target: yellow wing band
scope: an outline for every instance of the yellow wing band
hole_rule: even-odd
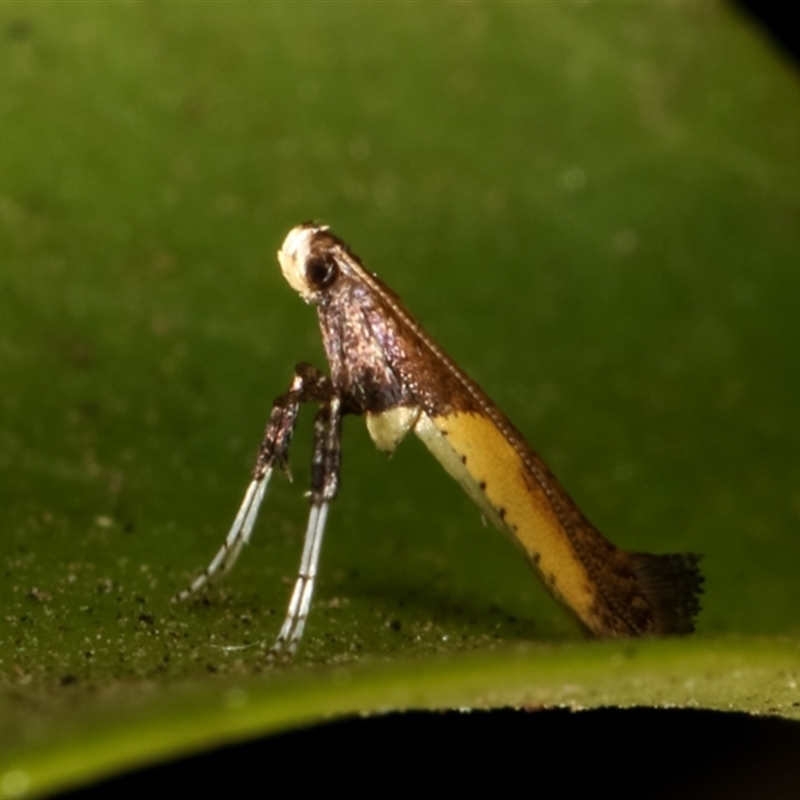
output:
[[[415,432],[442,465],[461,485],[494,524],[507,531],[523,550],[550,590],[562,599],[590,629],[596,628],[595,612],[596,590],[590,577],[553,510],[543,490],[532,476],[518,453],[492,421],[481,415],[467,411],[438,416],[421,415],[414,428]]]

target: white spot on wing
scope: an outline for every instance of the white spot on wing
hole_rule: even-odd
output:
[[[394,451],[397,445],[415,425],[421,413],[418,408],[404,407],[396,407],[377,414],[367,412],[366,423],[370,436],[378,449],[390,453]]]

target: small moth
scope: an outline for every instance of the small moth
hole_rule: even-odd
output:
[[[249,486],[226,540],[208,567],[178,598],[183,599],[207,585],[214,576],[230,570],[250,536],[273,469],[286,469],[289,445],[300,406],[306,402],[320,405],[315,419],[309,517],[299,574],[273,652],[294,652],[302,636],[309,611],[329,506],[338,491],[341,453],[341,421],[344,414],[364,415],[370,436],[379,449],[390,453],[409,432],[415,433],[488,518],[516,542],[553,595],[565,604],[590,633],[601,638],[692,633],[703,581],[697,566],[700,557],[692,554],[655,555],[622,550],[603,537],[587,519],[517,429],[477,385],[431,339],[397,297],[383,282],[366,270],[344,242],[322,225],[307,223],[291,229],[277,255],[284,277],[306,302],[316,307],[331,377],[304,363],[298,364],[288,391],[274,402]]]

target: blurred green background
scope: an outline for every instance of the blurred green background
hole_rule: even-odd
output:
[[[296,361],[325,366],[314,315],[285,284],[274,256],[289,227],[310,218],[326,222],[398,293],[432,335],[487,391],[531,441],[601,531],[629,550],[702,552],[707,585],[696,638],[682,642],[636,644],[662,677],[751,657],[791,670],[800,623],[800,513],[798,323],[800,216],[800,108],[796,76],[727,5],[716,3],[260,4],[0,4],[0,608],[0,742],[11,770],[30,757],[31,787],[39,786],[35,764],[105,728],[104,715],[76,730],[64,721],[109,686],[135,704],[144,685],[214,694],[255,673],[267,707],[279,682],[288,679],[306,704],[285,719],[313,719],[331,698],[308,699],[303,688],[349,663],[380,690],[345,707],[406,707],[388,698],[403,669],[385,674],[386,659],[402,659],[431,681],[427,705],[450,703],[440,690],[470,651],[479,655],[482,692],[513,651],[525,664],[580,671],[590,690],[628,645],[594,647],[541,588],[510,543],[484,526],[471,503],[416,441],[405,443],[390,461],[375,451],[360,420],[347,420],[342,490],[330,518],[316,597],[304,643],[293,667],[272,670],[263,657],[279,626],[299,560],[310,454],[310,419],[302,419],[292,452],[293,481],[274,479],[252,544],[231,576],[198,602],[171,606],[168,600],[205,566],[223,539],[243,493],[272,400],[286,389]],[[630,701],[618,685],[605,702]],[[694,702],[720,705],[710,690]],[[458,700],[477,704],[477,689]]]

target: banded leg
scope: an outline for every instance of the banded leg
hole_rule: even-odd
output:
[[[244,545],[249,542],[257,516],[273,471],[276,466],[288,472],[288,451],[300,405],[309,402],[320,402],[329,403],[334,391],[329,379],[309,364],[298,364],[288,392],[275,400],[258,454],[251,481],[239,510],[223,544],[206,569],[184,590],[172,600],[184,600],[207,585],[218,575],[226,573],[233,567]]]
[[[289,655],[294,653],[303,634],[310,607],[329,506],[338,491],[341,457],[341,400],[335,395],[330,402],[321,407],[316,417],[311,482],[311,507],[305,538],[300,568],[284,622],[272,650],[275,655],[287,651]]]

